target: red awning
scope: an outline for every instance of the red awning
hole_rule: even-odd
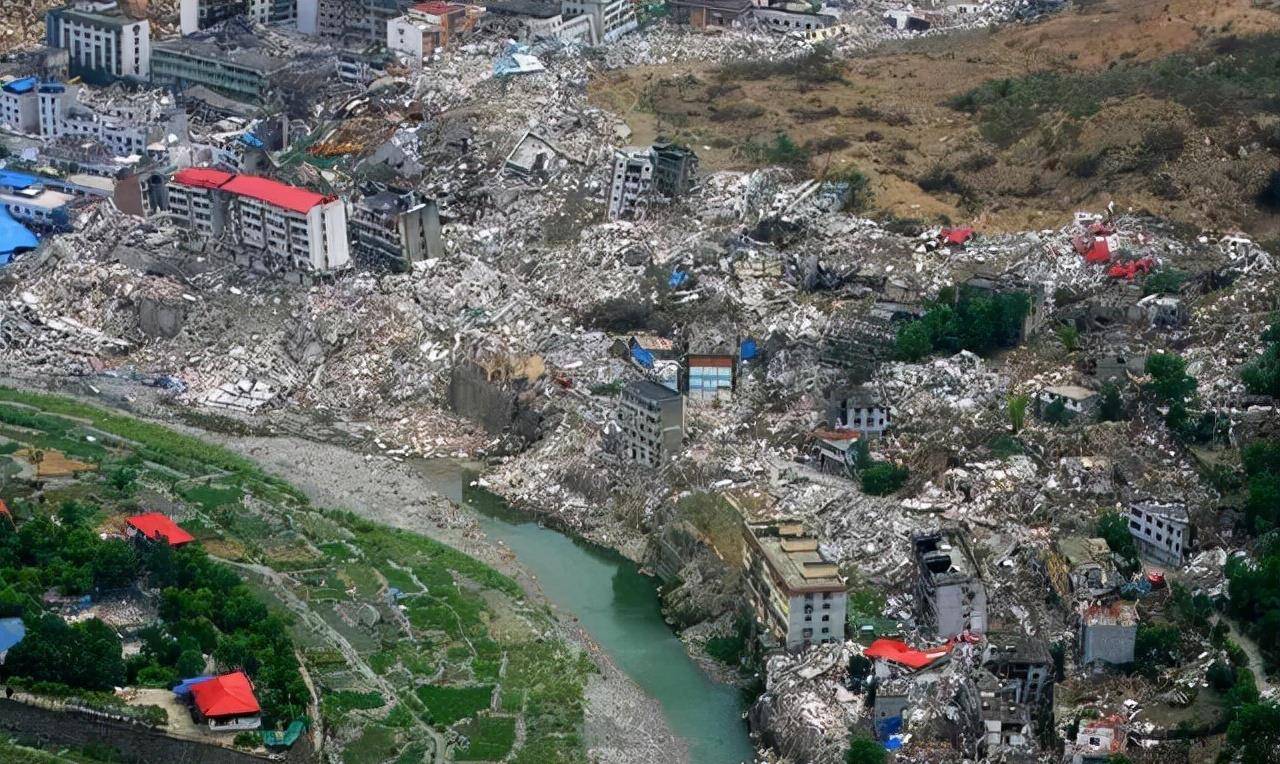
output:
[[[176,547],[189,543],[194,540],[193,536],[180,527],[164,514],[157,512],[152,512],[127,518],[126,523],[141,533],[148,539],[152,541],[157,541],[164,538],[170,546]]]
[[[219,718],[255,715],[262,713],[255,696],[249,678],[241,671],[230,672],[190,686],[190,690],[196,706],[205,718]]]
[[[925,651],[917,650],[898,640],[880,638],[874,641],[864,651],[864,655],[870,658],[876,658],[886,660],[915,669],[920,669],[930,665],[950,652],[953,646],[950,642],[938,647]]]

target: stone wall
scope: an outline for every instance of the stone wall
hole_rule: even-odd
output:
[[[0,698],[0,730],[26,744],[42,747],[50,745],[77,747],[88,745],[108,745],[118,750],[125,764],[155,764],[161,762],[182,762],[186,764],[261,764],[267,757],[227,748],[173,738],[146,727],[84,712],[45,708]],[[288,762],[308,763],[318,761],[308,736],[301,736],[285,758]]]

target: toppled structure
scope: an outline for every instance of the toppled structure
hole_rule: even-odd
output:
[[[609,200],[609,218],[614,219],[635,219],[643,217],[649,204],[654,199],[668,201],[687,194],[696,184],[698,162],[696,154],[686,147],[668,143],[657,143],[646,149],[632,147],[616,151],[614,157],[613,177]]]

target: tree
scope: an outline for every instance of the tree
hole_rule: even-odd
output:
[[[139,474],[137,470],[127,466],[120,466],[108,473],[108,481],[116,490],[125,495],[131,495],[134,491],[136,487],[136,481]]]
[[[1067,410],[1064,399],[1059,397],[1055,399],[1044,408],[1041,413],[1041,418],[1046,422],[1058,426],[1063,426],[1070,423],[1073,416],[1072,412]]]
[[[1277,760],[1277,747],[1280,747],[1280,706],[1272,701],[1253,703],[1242,706],[1237,712],[1236,717],[1229,725],[1227,733],[1227,741],[1238,750],[1244,764],[1266,764]]]
[[[1118,387],[1113,383],[1105,383],[1100,391],[1101,395],[1097,416],[1098,420],[1102,422],[1115,421],[1121,421],[1126,418],[1123,401]]]
[[[1172,665],[1177,659],[1180,632],[1176,626],[1165,624],[1154,624],[1140,623],[1137,630],[1134,649],[1135,660],[1140,664]]]
[[[1235,681],[1235,674],[1228,663],[1222,660],[1218,660],[1211,664],[1207,672],[1206,678],[1210,686],[1219,692],[1225,692],[1231,689]]]
[[[1007,411],[1014,434],[1017,434],[1023,427],[1025,420],[1026,411],[1030,400],[1028,396],[1024,394],[1010,396],[1007,402]]]
[[[909,474],[909,469],[887,462],[877,462],[861,470],[860,475],[862,491],[870,495],[882,496],[894,493],[904,484]]]
[[[1175,353],[1155,353],[1148,358],[1144,370],[1152,379],[1146,386],[1160,401],[1171,406],[1183,404],[1195,393],[1197,383],[1195,379],[1186,374],[1186,361]]]
[[[1073,352],[1078,350],[1080,337],[1078,328],[1071,324],[1063,323],[1057,328],[1056,333],[1058,338],[1067,352]]]
[[[1272,323],[1262,334],[1260,339],[1267,344],[1263,352],[1258,358],[1244,366],[1241,371],[1241,377],[1249,391],[1254,394],[1280,397],[1280,318],[1273,318]]]
[[[1107,512],[1099,517],[1096,524],[1096,533],[1105,540],[1110,550],[1121,558],[1124,562],[1124,567],[1130,570],[1136,570],[1138,566],[1138,558],[1137,547],[1129,530],[1128,523],[1123,515],[1115,512]]]
[[[134,545],[122,539],[107,539],[96,546],[91,564],[94,586],[108,589],[128,586],[134,582],[138,573],[138,558]]]
[[[27,636],[9,651],[3,669],[7,676],[19,676],[41,681],[56,682],[79,688],[99,690],[108,690],[123,683],[126,676],[120,638],[104,623],[95,617],[71,626],[50,613],[28,624]]]
[[[933,344],[926,326],[922,321],[912,321],[898,331],[895,344],[896,355],[899,360],[914,362],[922,359],[929,355],[933,348]]]
[[[846,764],[883,764],[886,759],[886,750],[882,745],[864,734],[859,734],[850,739],[850,746],[845,758]]]

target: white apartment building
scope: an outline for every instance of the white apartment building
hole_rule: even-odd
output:
[[[1191,542],[1191,524],[1185,505],[1174,502],[1143,501],[1130,504],[1127,513],[1129,529],[1141,555],[1169,566],[1180,567],[1185,557],[1185,552]]]
[[[9,129],[21,133],[34,133],[38,131],[40,121],[38,88],[40,83],[37,77],[32,76],[8,81],[0,85],[0,123]]]
[[[79,99],[82,92],[78,86],[54,82],[39,83],[30,77],[0,86],[0,122],[7,128],[21,133],[38,135],[48,140],[64,137],[88,138],[102,145],[115,157],[147,156],[154,146],[157,151],[165,150],[170,134],[184,141],[188,137],[186,113],[174,103],[171,96],[155,98],[148,94],[134,96],[112,92],[95,103],[82,103]]]
[[[254,252],[247,253],[249,261],[296,273],[324,274],[348,267],[350,260],[347,236],[345,204],[340,199],[257,176],[234,174],[207,168],[189,168],[175,173],[168,184],[169,212],[178,221],[208,237],[228,236],[236,243]]]
[[[114,1],[76,0],[70,5],[53,9],[46,13],[46,44],[51,47],[69,50],[69,65],[71,73],[93,79],[109,80],[128,77],[144,79],[150,75],[150,29],[148,20],[130,18]]]
[[[598,45],[612,42],[638,28],[638,20],[632,3],[628,0],[561,0],[561,17],[566,24],[576,17],[584,15],[590,17],[592,29],[592,44]]]

